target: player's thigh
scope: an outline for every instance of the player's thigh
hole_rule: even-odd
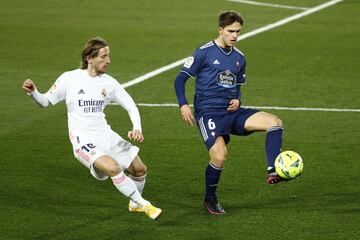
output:
[[[101,156],[94,161],[94,167],[98,170],[105,172],[107,175],[111,176],[115,176],[121,172],[122,171],[119,165],[115,160],[110,157],[106,155],[102,155],[104,156]]]
[[[270,128],[274,126],[278,126],[282,127],[283,125],[282,121],[276,116],[272,114],[264,112],[257,112],[249,117],[245,122],[244,126],[245,130],[250,132],[253,131],[265,131]]]
[[[146,166],[141,160],[139,156],[137,155],[131,163],[128,168],[127,171],[131,174],[136,177],[140,177],[146,175],[147,171],[147,167]]]
[[[79,145],[73,145],[74,155],[77,160],[78,160],[85,166],[89,169],[91,174],[97,179],[99,180],[103,180],[107,179],[109,175],[105,172],[99,169],[98,169],[94,166],[94,162],[99,158],[106,155],[106,151],[103,150],[103,149],[96,146],[94,144],[88,143],[89,144]]]

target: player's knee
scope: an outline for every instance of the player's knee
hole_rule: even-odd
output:
[[[113,162],[108,165],[106,171],[107,169],[107,174],[110,176],[115,176],[121,172],[122,171],[118,163],[114,161],[115,162]]]
[[[216,166],[222,168],[226,159],[227,155],[227,149],[224,141],[223,138],[217,138],[216,142],[209,151],[209,153],[212,164]]]
[[[283,123],[281,119],[277,117],[275,118],[276,126],[278,126],[283,127]]]
[[[146,175],[147,173],[147,166],[144,164],[143,163],[140,167],[136,168],[134,173],[132,174],[136,177],[141,177]]]
[[[226,154],[223,152],[218,152],[213,154],[212,153],[211,159],[212,163],[217,167],[223,167],[226,160]]]
[[[283,124],[282,120],[279,118],[275,116],[271,119],[270,125],[269,123],[269,128],[274,127],[282,127],[282,128],[284,127]]]

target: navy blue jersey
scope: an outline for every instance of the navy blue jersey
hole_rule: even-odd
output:
[[[181,70],[191,76],[196,78],[194,102],[195,111],[199,111],[212,109],[217,110],[226,110],[231,99],[238,99],[241,97],[240,86],[246,82],[245,73],[246,64],[244,54],[234,47],[230,49],[224,49],[219,46],[213,41],[212,41],[195,50],[195,52],[187,60],[184,64]]]

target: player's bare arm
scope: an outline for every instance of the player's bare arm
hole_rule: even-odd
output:
[[[226,109],[229,111],[236,111],[240,106],[240,100],[238,99],[232,99],[229,103],[229,107]]]
[[[185,122],[186,123],[192,126],[195,122],[194,115],[193,117],[192,111],[189,105],[185,104],[183,105],[182,105],[180,109],[181,111],[182,117]]]
[[[133,131],[129,131],[128,134],[128,138],[131,140],[139,142],[143,142],[144,138],[143,133],[142,135],[141,131],[137,130],[131,130]]]

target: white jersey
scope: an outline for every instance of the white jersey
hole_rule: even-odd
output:
[[[105,73],[94,77],[89,76],[87,70],[79,69],[63,73],[56,81],[47,93],[43,94],[53,106],[62,100],[66,100],[70,141],[74,144],[85,144],[89,143],[94,144],[109,148],[118,143],[114,140],[118,136],[111,128],[105,118],[104,109],[111,101],[119,104],[128,111],[131,120],[133,124],[133,129],[141,130],[141,124],[139,112],[133,100],[121,85],[113,78]]]

